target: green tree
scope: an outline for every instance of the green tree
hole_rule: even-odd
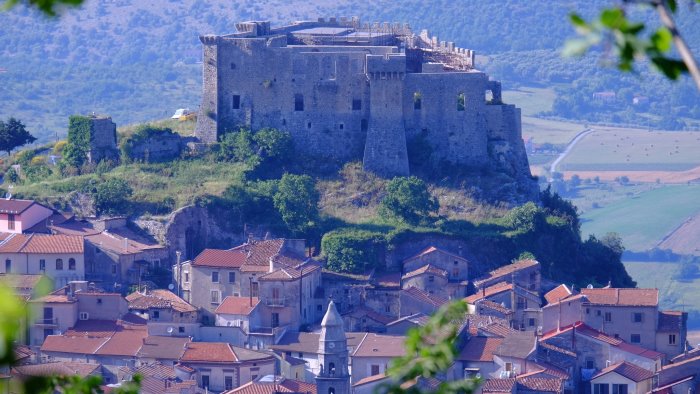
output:
[[[253,136],[253,141],[255,142],[258,156],[265,162],[269,162],[284,163],[291,158],[293,151],[293,140],[290,133],[271,128],[265,128],[256,132]]]
[[[26,126],[20,121],[11,117],[6,122],[0,121],[0,151],[6,151],[9,157],[12,150],[20,146],[36,141],[36,138],[29,133],[26,129]]]
[[[283,220],[287,226],[292,232],[300,234],[307,234],[317,223],[319,214],[318,205],[320,198],[313,179],[307,175],[284,174],[279,182],[278,189],[273,198],[275,208],[278,210]]]
[[[413,225],[417,225],[422,221],[429,219],[430,215],[437,212],[439,208],[439,204],[436,198],[432,197],[429,192],[425,182],[414,176],[409,177],[395,177],[387,184],[387,194],[380,203],[379,212],[380,216],[386,219],[392,220],[396,220]]]
[[[529,202],[521,206],[513,208],[506,216],[504,219],[506,226],[519,233],[524,234],[535,233],[538,229],[542,227],[546,220],[544,212],[533,202]]]
[[[57,11],[62,6],[71,6],[75,7],[78,6],[84,2],[84,0],[5,0],[2,5],[1,9],[8,10],[20,3],[25,4],[31,7],[34,7],[38,9],[48,16],[57,16]]]
[[[129,198],[133,193],[132,189],[125,180],[117,178],[112,178],[102,182],[98,183],[94,189],[95,207],[99,215],[100,214],[112,214],[123,213]]]

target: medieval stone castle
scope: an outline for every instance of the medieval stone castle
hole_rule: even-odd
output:
[[[298,154],[343,161],[362,159],[366,169],[385,176],[409,174],[408,143],[421,136],[432,146],[431,160],[465,166],[498,168],[517,178],[530,179],[530,172],[521,133],[520,110],[514,106],[501,103],[501,82],[489,80],[486,74],[474,68],[475,52],[431,36],[425,30],[416,36],[407,24],[363,23],[357,18],[321,19],[315,22],[299,22],[273,29],[268,22],[243,22],[236,25],[239,32],[223,36],[207,35],[200,37],[203,47],[203,95],[195,133],[201,142],[212,143],[223,133],[243,126],[253,130],[270,127],[289,131],[293,136]]]

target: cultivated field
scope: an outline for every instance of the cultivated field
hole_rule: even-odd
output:
[[[563,171],[564,178],[568,180],[574,175],[578,175],[582,179],[592,179],[597,176],[601,181],[614,181],[620,177],[626,176],[630,182],[642,182],[646,183],[655,182],[667,184],[681,184],[700,180],[700,166],[684,171],[626,171],[622,170],[618,171]]]
[[[582,230],[582,235],[594,234],[601,236],[608,232],[618,232],[622,237],[626,248],[630,250],[641,251],[653,248],[664,236],[672,231],[687,218],[700,212],[700,185],[677,185],[658,188],[630,195],[597,209],[588,210],[582,216],[583,221]]]
[[[596,127],[594,132],[579,141],[557,168],[564,171],[686,171],[694,168],[700,164],[700,132],[678,132],[648,131],[639,129],[601,128]]]
[[[679,254],[689,254],[700,256],[700,212],[694,216],[690,217],[659,243],[659,248],[664,249],[670,249]]]

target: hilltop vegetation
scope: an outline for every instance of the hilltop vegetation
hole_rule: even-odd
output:
[[[77,113],[97,112],[111,115],[120,126],[168,116],[177,108],[198,108],[201,91],[201,47],[198,34],[234,32],[236,20],[269,19],[277,23],[328,16],[359,15],[365,21],[407,21],[417,33],[425,28],[445,39],[491,57],[483,66],[508,88],[527,83],[559,84],[556,104],[549,115],[596,121],[631,123],[674,128],[694,125],[700,113],[697,96],[688,96],[688,81],[672,84],[642,70],[641,77],[630,75],[621,77],[616,70],[606,69],[594,58],[565,61],[556,52],[573,32],[566,17],[570,10],[585,10],[584,16],[592,15],[606,0],[550,2],[542,0],[524,3],[514,0],[499,2],[481,0],[459,3],[446,1],[360,2],[345,0],[332,3],[318,0],[293,3],[274,0],[230,2],[193,0],[178,2],[167,0],[148,1],[120,0],[108,2],[88,1],[81,9],[69,10],[58,20],[49,20],[21,6],[0,14],[0,113],[22,119],[42,143],[64,137],[67,116]],[[693,20],[695,15],[689,11],[680,21],[681,29],[691,45],[700,42],[700,28]],[[619,92],[617,101],[603,105],[592,100],[592,93],[598,90]],[[649,106],[635,107],[629,101],[633,95],[649,96]],[[655,18],[650,14],[641,16],[653,23]],[[679,123],[670,123],[670,117],[679,117]]]

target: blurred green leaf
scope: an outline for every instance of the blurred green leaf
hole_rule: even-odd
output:
[[[670,50],[672,45],[672,36],[671,32],[667,29],[662,27],[657,30],[650,38],[652,43],[658,51],[662,52],[666,52]]]
[[[622,10],[618,8],[612,8],[603,10],[600,16],[600,21],[604,26],[609,28],[614,29],[618,28],[626,23],[626,19]]]

